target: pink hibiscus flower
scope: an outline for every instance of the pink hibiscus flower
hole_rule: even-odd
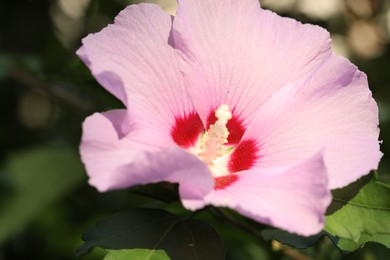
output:
[[[166,181],[179,183],[179,192],[184,207],[193,210],[209,205],[229,207],[252,219],[303,235],[311,235],[323,229],[325,211],[331,199],[330,189],[343,187],[376,168],[381,157],[378,139],[378,111],[368,87],[366,76],[347,60],[331,52],[329,32],[319,27],[300,23],[260,8],[258,0],[179,0],[177,15],[173,18],[154,5],[146,4],[129,6],[116,17],[115,22],[98,33],[87,36],[77,53],[86,64],[103,87],[122,101],[126,108],[93,114],[84,121],[81,148],[81,155],[89,176],[89,183],[101,191],[124,188],[134,185]]]

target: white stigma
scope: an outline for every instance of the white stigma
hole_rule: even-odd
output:
[[[229,135],[229,132],[226,125],[228,121],[232,118],[232,114],[228,106],[223,103],[215,112],[217,120],[214,124],[210,126],[209,131],[205,132],[201,139],[200,147],[200,151],[198,154],[199,157],[210,166],[214,166],[214,161],[222,156],[226,151],[226,147],[227,139]]]

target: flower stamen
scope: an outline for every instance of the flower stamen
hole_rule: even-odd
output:
[[[198,155],[202,160],[210,166],[214,166],[214,161],[223,155],[224,155],[226,148],[225,144],[228,142],[229,131],[227,127],[227,122],[232,118],[232,114],[228,106],[223,103],[215,112],[216,117],[217,121],[209,127],[208,131],[205,132],[201,138],[200,151]]]

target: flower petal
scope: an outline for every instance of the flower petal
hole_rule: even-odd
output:
[[[224,1],[214,0],[209,1],[203,0],[179,0],[179,6],[173,24],[173,31],[174,45],[182,59],[181,64],[186,85],[191,99],[204,124],[210,113],[210,108],[215,109],[221,104],[228,104],[234,111],[233,115],[238,115],[245,126],[251,119],[252,115],[271,94],[285,84],[301,77],[319,65],[330,56],[330,34],[318,26],[304,25],[292,19],[281,17],[269,11],[260,9],[258,0],[228,0]]]
[[[214,183],[210,172],[207,166],[194,155],[191,154],[173,144],[164,148],[156,147],[154,139],[163,139],[160,143],[164,141],[164,136],[152,130],[144,129],[139,129],[136,125],[128,124],[128,115],[126,110],[114,110],[102,114],[97,113],[87,118],[83,125],[83,134],[80,149],[82,160],[85,165],[90,178],[89,183],[100,191],[105,191],[113,189],[120,189],[139,184],[154,183],[164,181],[175,182],[179,183],[179,189],[181,198],[188,199],[199,199],[206,195],[213,187]],[[120,138],[122,129],[126,129],[128,133],[125,138]]]
[[[320,149],[325,147],[324,158],[329,176],[329,184],[331,189],[342,187],[352,182],[376,168],[382,155],[379,150],[378,133],[378,109],[369,89],[366,76],[347,60],[338,56],[333,56],[325,64],[309,77],[296,83],[285,86],[275,93],[263,106],[253,119],[242,139],[255,139],[259,150],[258,159],[254,166],[259,169],[280,166],[291,166],[306,158]]]
[[[168,43],[172,24],[172,18],[157,6],[149,4],[127,6],[116,18],[115,22],[96,34],[91,34],[83,39],[83,45],[77,53],[90,69],[98,81],[109,91],[123,102],[126,107],[144,114],[144,118],[150,118],[149,123],[154,121],[154,125],[164,129],[168,133],[174,124],[175,117],[184,117],[188,114],[193,112],[193,107],[188,97],[173,49]]]
[[[264,169],[264,171],[250,170],[237,175],[238,179],[233,184],[228,186],[224,189],[214,190],[202,201],[197,200],[189,201],[184,201],[185,207],[193,209],[202,207],[209,204],[216,206],[228,207],[236,210],[240,213],[260,222],[284,229],[291,232],[306,236],[316,234],[323,228],[325,211],[331,200],[331,194],[328,188],[326,171],[322,157],[322,151],[302,163],[286,170],[274,169]]]

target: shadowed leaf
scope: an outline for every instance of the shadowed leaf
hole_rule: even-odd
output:
[[[165,211],[157,209],[136,209],[118,213],[97,222],[96,226],[87,231],[83,237],[85,244],[78,248],[77,257],[87,253],[90,248],[97,246],[107,249],[133,249],[137,248],[150,249],[163,249],[171,259],[193,259],[212,260],[224,259],[225,253],[222,243],[217,233],[211,226],[199,221],[182,219],[177,216]]]
[[[328,234],[327,232],[323,231],[315,235],[307,237],[296,235],[298,234],[293,234],[286,231],[281,230],[277,229],[266,229],[260,232],[263,238],[267,241],[274,240],[276,240],[283,244],[297,248],[302,249],[304,249],[312,246],[315,245],[318,240],[324,236],[328,236],[333,243],[337,245],[338,239]]]
[[[172,202],[176,201],[179,199],[178,190],[178,184],[165,182],[161,182],[159,183],[143,185],[139,185],[129,189],[129,192],[139,195],[155,199],[169,203]]]
[[[356,181],[349,185],[343,188],[339,189],[332,190],[332,198],[333,196],[332,202],[329,206],[327,210],[326,215],[328,215],[332,214],[343,207],[345,205],[359,192],[361,188],[365,185],[373,178],[373,174],[369,174],[362,177]]]

